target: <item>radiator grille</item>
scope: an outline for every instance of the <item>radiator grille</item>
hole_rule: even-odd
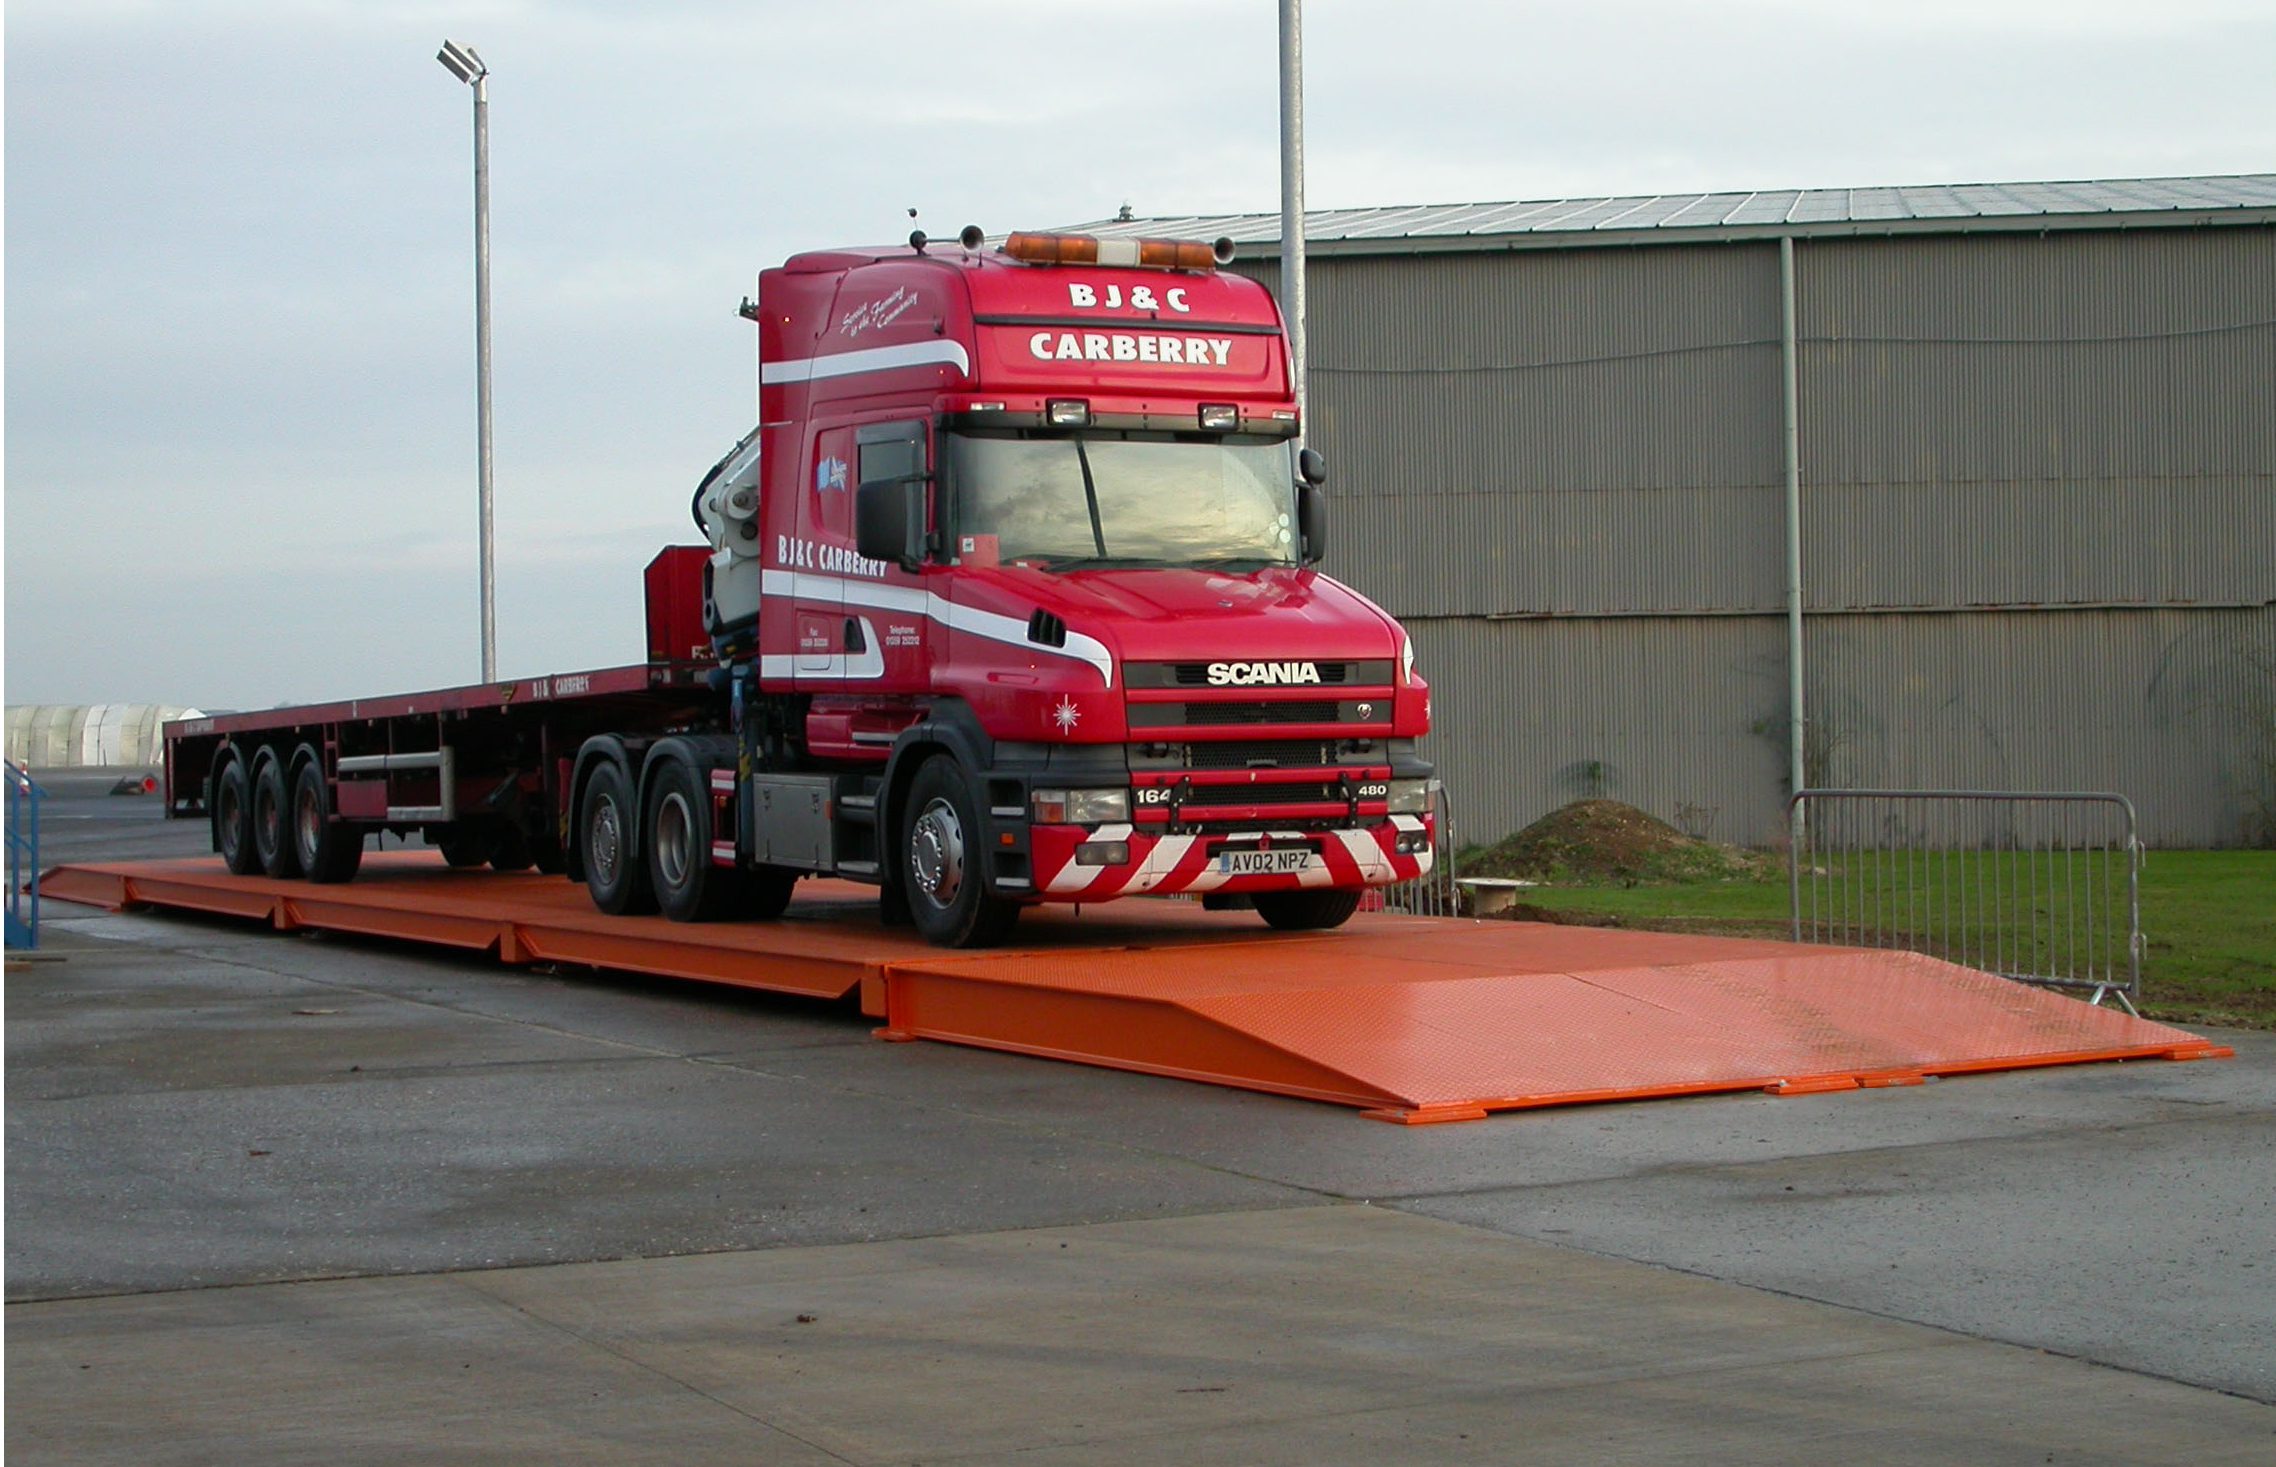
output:
[[[1311,740],[1284,740],[1280,741],[1239,741],[1189,744],[1185,746],[1184,766],[1191,769],[1218,770],[1266,767],[1287,768],[1333,766],[1339,762],[1338,746],[1334,741]]]
[[[1297,782],[1299,783],[1198,785],[1184,793],[1180,803],[1189,806],[1263,806],[1325,802],[1342,803],[1347,799],[1343,786],[1335,783]]]
[[[1296,700],[1277,702],[1202,702],[1151,706],[1170,713],[1188,726],[1224,726],[1287,723],[1330,723],[1339,721],[1340,705],[1333,700]]]

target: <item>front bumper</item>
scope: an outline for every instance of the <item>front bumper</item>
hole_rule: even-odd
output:
[[[1248,893],[1315,888],[1348,889],[1385,886],[1422,877],[1433,868],[1434,816],[1386,815],[1355,826],[1307,830],[1274,829],[1266,825],[1173,833],[1127,824],[1094,826],[1038,825],[1029,828],[1034,895],[1046,901],[1098,901],[1120,896],[1190,892]],[[1126,844],[1128,859],[1120,864],[1082,864],[1076,852],[1087,844],[1094,849]],[[1292,855],[1261,862],[1221,859],[1228,853],[1302,851],[1301,865]],[[1294,869],[1261,874],[1226,869],[1230,866],[1293,865]]]

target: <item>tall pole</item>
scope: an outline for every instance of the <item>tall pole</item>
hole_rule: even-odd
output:
[[[482,681],[496,681],[494,582],[493,457],[488,164],[486,70],[473,77],[475,224],[478,402],[480,611]]]
[[[1292,391],[1301,415],[1306,401],[1306,319],[1302,112],[1301,0],[1279,0],[1279,32],[1282,213],[1280,264],[1281,282],[1280,296],[1287,331]]]
[[[489,291],[489,224],[486,65],[475,50],[446,39],[435,58],[460,81],[470,85],[473,96],[478,427],[478,481],[481,679],[487,683],[496,681],[494,594],[491,342]]]
[[[1803,627],[1803,574],[1798,426],[1798,348],[1794,248],[1793,236],[1781,236],[1779,243],[1781,309],[1786,556],[1790,722],[1789,733],[1791,791],[1798,793],[1806,787]]]

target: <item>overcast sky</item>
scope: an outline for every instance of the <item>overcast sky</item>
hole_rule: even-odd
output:
[[[499,661],[504,677],[639,660],[641,567],[657,546],[695,539],[685,508],[695,479],[754,419],[752,330],[733,313],[760,268],[802,248],[900,238],[911,206],[937,236],[974,221],[993,233],[1105,217],[1126,201],[1142,215],[1278,209],[1274,0],[603,3],[599,0],[8,0],[6,7],[6,701],[134,701],[241,707],[470,682],[478,672],[469,99],[432,57],[445,35],[481,50],[491,75]],[[2239,173],[2276,169],[2276,6],[2265,0],[1723,0],[1714,4],[1312,0],[1306,12],[1308,199],[1315,208],[1709,190]]]

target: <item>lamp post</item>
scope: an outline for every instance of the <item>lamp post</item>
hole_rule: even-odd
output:
[[[479,530],[481,646],[482,681],[496,681],[494,595],[491,354],[489,291],[489,208],[488,199],[486,66],[474,50],[445,39],[436,59],[461,81],[471,86],[473,99],[479,468]]]
[[[1282,210],[1280,262],[1280,297],[1288,340],[1292,390],[1300,415],[1306,407],[1307,367],[1302,94],[1301,0],[1279,0],[1279,31]]]

